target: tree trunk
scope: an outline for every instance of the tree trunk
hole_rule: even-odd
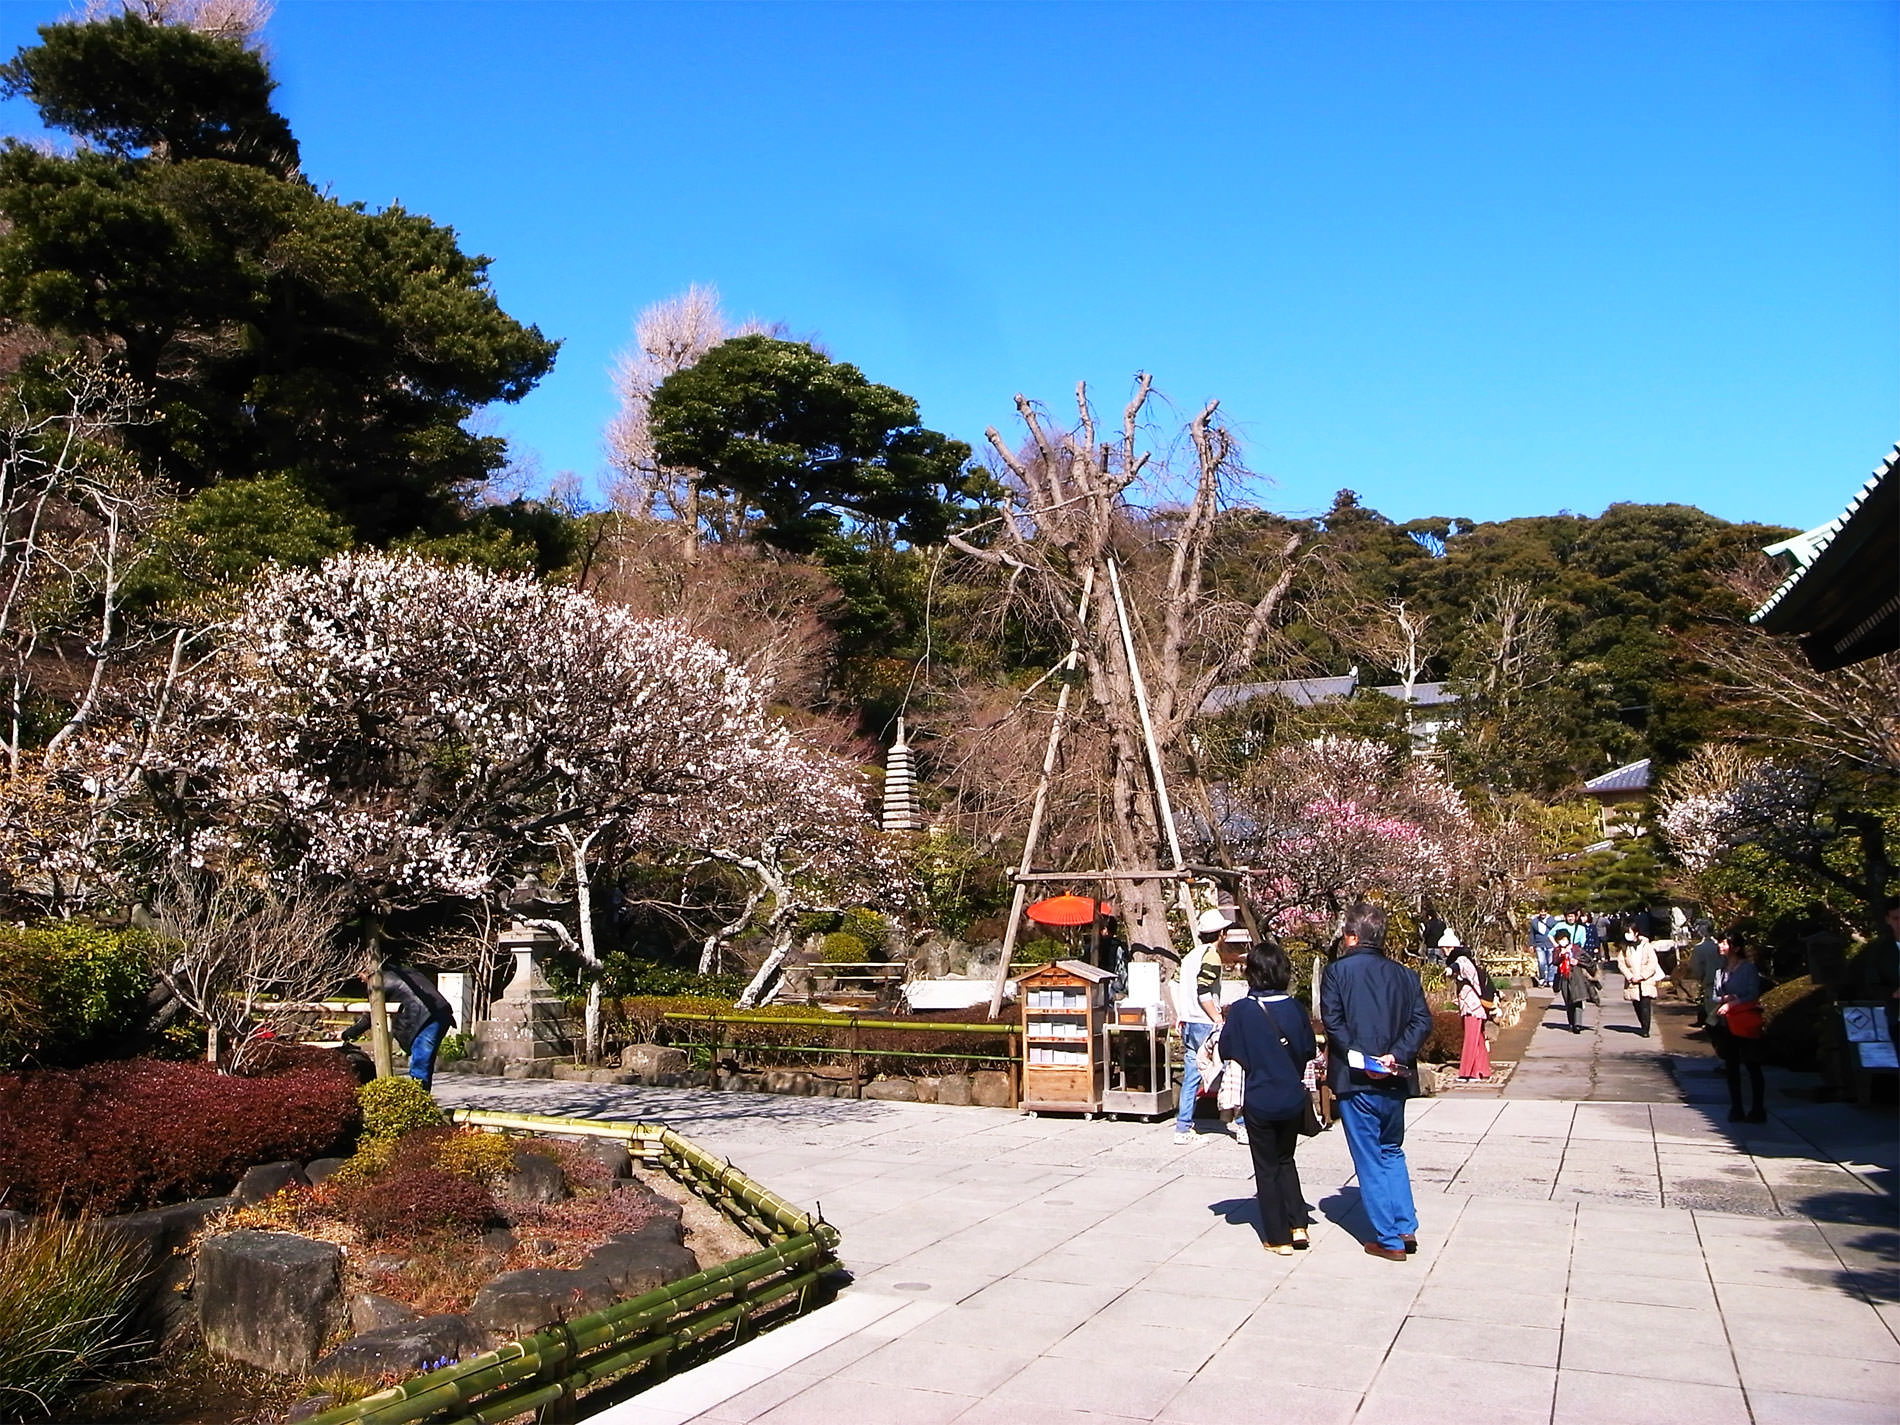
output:
[[[382,973],[383,962],[381,930],[372,913],[365,912],[363,923],[363,973],[369,1007],[369,1030],[372,1061],[378,1078],[393,1077],[393,1055]]]

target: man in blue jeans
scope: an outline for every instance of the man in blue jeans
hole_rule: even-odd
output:
[[[408,1075],[429,1088],[442,1038],[453,1026],[453,1010],[434,984],[413,966],[392,962],[383,966],[383,988],[390,1015],[390,1033],[409,1055]],[[346,1043],[354,1040],[369,1028],[369,1015],[360,1015],[343,1036]]]
[[[1194,1142],[1193,1122],[1200,1083],[1196,1054],[1221,1021],[1219,945],[1234,918],[1221,908],[1202,911],[1195,924],[1196,944],[1181,960],[1175,990],[1175,1004],[1185,1055],[1174,1142],[1181,1147]]]
[[[1405,1102],[1415,1082],[1415,1060],[1432,1030],[1432,1017],[1417,973],[1389,959],[1383,952],[1386,914],[1381,907],[1359,902],[1347,914],[1339,957],[1325,969],[1320,1008],[1327,1037],[1327,1080],[1334,1094],[1374,1239],[1363,1246],[1369,1255],[1402,1262],[1417,1249],[1417,1216],[1403,1147]]]

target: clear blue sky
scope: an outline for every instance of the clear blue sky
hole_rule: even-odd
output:
[[[1063,408],[1078,377],[1116,406],[1140,367],[1186,412],[1219,395],[1279,509],[1320,510],[1345,485],[1393,517],[1595,512],[1612,500],[1686,501],[1730,518],[1813,526],[1837,512],[1900,431],[1900,8],[1893,4],[1373,5],[328,3],[282,0],[266,37],[310,177],[340,197],[428,212],[487,255],[505,308],[565,342],[555,373],[497,425],[548,471],[599,472],[610,362],[640,308],[695,281],[719,286],[731,311],[782,323],[920,400],[925,422],[977,444],[991,422],[1010,430],[1017,390]],[[65,6],[8,0],[2,21],[8,51]],[[1,115],[9,132],[32,131],[17,101]]]

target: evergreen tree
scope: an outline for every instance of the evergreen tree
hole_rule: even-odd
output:
[[[502,312],[487,282],[488,259],[463,253],[452,230],[395,206],[377,213],[321,195],[296,170],[297,148],[287,123],[268,106],[273,84],[262,58],[237,43],[125,14],[103,22],[49,25],[0,72],[6,93],[31,98],[47,122],[97,146],[58,156],[12,140],[0,154],[0,317],[102,355],[153,393],[161,419],[125,435],[146,470],[190,492],[229,480],[282,475],[370,542],[454,525],[459,493],[485,480],[505,462],[504,441],[469,433],[462,423],[486,403],[519,400],[551,366],[557,345]]]

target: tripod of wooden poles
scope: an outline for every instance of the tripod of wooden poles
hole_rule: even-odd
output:
[[[1046,814],[1051,780],[1067,725],[1074,672],[1080,660],[1080,629],[1086,618],[1095,578],[1094,567],[1085,569],[1076,620],[1078,631],[1058,669],[1068,675],[1061,684],[1033,800],[1030,820],[1020,861],[1011,878],[1014,886],[1011,908],[992,987],[990,1015],[993,1020],[1001,1014],[1009,970],[1030,888],[1039,883],[1073,881],[1173,881],[1182,911],[1193,919],[1189,882],[1206,876],[1232,882],[1238,910],[1250,936],[1258,940],[1260,931],[1217,826],[1196,757],[1190,764],[1212,831],[1220,866],[1193,865],[1186,861],[1175,822],[1165,769],[1153,728],[1148,699],[1115,560],[1111,556],[1106,564],[1120,638],[1130,671],[1147,757],[1155,788],[1158,815],[1168,840],[1171,867],[1118,868],[1067,872],[1035,870],[1034,859]]]

